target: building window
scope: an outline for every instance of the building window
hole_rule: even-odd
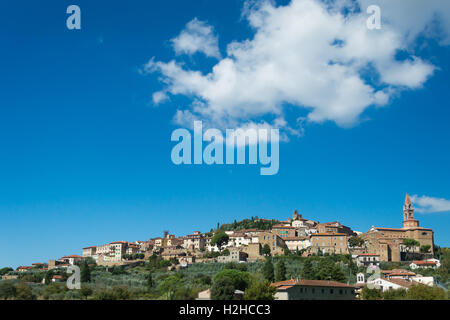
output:
[[[334,290],[332,289],[330,289],[330,294],[333,294],[334,292]]]

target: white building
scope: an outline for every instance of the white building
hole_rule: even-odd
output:
[[[368,285],[373,285],[374,288],[381,290],[384,292],[390,290],[394,290],[403,289],[407,290],[412,286],[418,284],[417,282],[403,279],[389,279],[377,278],[379,279],[372,280],[367,282]]]
[[[415,260],[410,264],[410,268],[414,270],[414,269],[425,268],[429,268],[438,269],[440,266],[441,265],[439,260],[437,259],[429,259],[420,261]]]
[[[295,252],[295,251],[309,248],[311,245],[310,239],[307,237],[285,237],[287,238],[283,238],[284,242],[285,243],[289,250]]]

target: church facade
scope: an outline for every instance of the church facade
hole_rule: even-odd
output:
[[[414,210],[409,195],[406,194],[405,202],[403,208],[403,228],[397,228],[371,227],[369,231],[360,237],[365,240],[365,252],[373,254],[378,254],[380,257],[380,261],[390,261],[397,262],[402,261],[402,253],[406,252],[407,248],[402,243],[404,239],[414,239],[420,243],[419,247],[414,248],[414,252],[418,252],[421,245],[430,245],[431,247],[429,252],[431,255],[434,251],[434,235],[432,229],[420,227],[418,220],[414,219]]]

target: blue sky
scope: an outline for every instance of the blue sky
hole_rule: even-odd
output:
[[[281,115],[289,124],[283,130],[291,130],[298,117],[309,117],[289,140],[280,144],[280,171],[274,176],[259,176],[259,165],[175,166],[169,156],[174,143],[169,140],[172,131],[181,126],[174,119],[177,110],[193,110],[193,100],[204,98],[207,108],[212,108],[215,101],[199,94],[173,94],[173,88],[162,82],[168,75],[160,71],[143,73],[142,68],[152,58],[163,63],[174,60],[187,70],[196,70],[206,74],[226,55],[229,42],[250,39],[263,27],[251,28],[242,11],[245,1],[130,1],[126,3],[76,0],[82,11],[82,30],[68,30],[65,26],[69,1],[19,1],[5,4],[1,14],[0,87],[0,253],[0,266],[20,266],[72,254],[81,254],[81,247],[103,244],[115,240],[143,240],[160,235],[166,229],[179,236],[195,230],[208,231],[217,224],[254,216],[285,219],[296,209],[305,216],[322,222],[338,220],[356,230],[365,232],[372,226],[401,227],[404,194],[417,195],[417,205],[432,207],[415,214],[422,226],[434,228],[436,245],[450,246],[450,222],[446,199],[450,199],[450,141],[449,118],[450,51],[443,33],[419,34],[405,45],[403,50],[436,69],[427,76],[417,79],[419,86],[384,70],[368,69],[361,79],[375,83],[370,87],[390,94],[389,100],[377,106],[368,103],[355,119],[335,117],[306,93],[289,101],[283,96],[271,96],[278,109],[263,113],[248,108],[240,117],[230,112],[226,122],[240,125],[253,121],[270,121]],[[201,52],[175,55],[172,41],[195,18],[204,22],[218,39],[220,58],[207,57]],[[151,95],[162,90],[170,97],[164,103],[155,105]],[[309,114],[324,109],[326,119],[315,119]],[[241,103],[227,97],[226,104],[230,111]],[[438,201],[441,207],[425,202],[424,196]],[[392,70],[396,61],[383,62]],[[396,29],[401,35],[407,22]],[[345,100],[343,106],[358,102]],[[332,91],[324,91],[323,96],[332,95]],[[387,81],[376,81],[384,75]]]

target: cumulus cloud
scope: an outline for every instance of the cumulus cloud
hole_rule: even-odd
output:
[[[202,52],[208,57],[212,57],[220,59],[221,57],[218,45],[218,37],[214,33],[213,27],[202,21],[195,18],[187,24],[184,30],[175,38],[171,40],[175,51],[178,54],[185,54],[192,55],[197,52]]]
[[[411,200],[416,207],[416,211],[422,213],[430,213],[445,212],[450,211],[450,200],[442,198],[437,198],[426,196],[422,196],[412,195]]]
[[[370,30],[365,26],[368,16],[365,10],[370,1],[360,0],[293,0],[285,6],[277,6],[271,1],[248,1],[244,7],[243,16],[254,31],[253,37],[242,41],[233,41],[227,45],[227,55],[219,60],[208,73],[189,68],[175,60],[164,62],[152,59],[144,66],[144,72],[161,74],[165,94],[189,96],[193,102],[188,111],[180,111],[176,117],[179,122],[184,115],[188,120],[195,116],[219,126],[228,125],[247,126],[264,117],[273,119],[270,125],[284,128],[288,134],[302,135],[302,129],[288,124],[294,122],[285,118],[285,105],[292,105],[308,112],[305,121],[314,122],[334,121],[337,125],[347,127],[358,123],[361,114],[370,106],[385,106],[403,90],[420,88],[434,73],[436,66],[414,54],[413,43],[419,34],[425,34],[430,24],[437,21],[437,13],[445,17],[441,25],[446,25],[450,12],[450,2],[426,1],[427,10],[420,10],[426,5],[413,0],[409,6],[414,8],[412,17],[404,18],[410,13],[400,1],[380,1],[383,24],[381,30]],[[176,40],[174,44],[175,52],[189,53],[207,50],[199,49],[201,41]],[[195,28],[189,25],[176,39],[189,39]],[[207,29],[204,34],[213,35],[211,28],[194,19],[192,25]],[[210,56],[217,55],[217,51],[210,49]],[[440,39],[445,42],[446,34],[440,34]],[[196,43],[190,50],[187,43]],[[403,53],[402,59],[397,58],[399,51]],[[218,48],[215,44],[207,47]]]

